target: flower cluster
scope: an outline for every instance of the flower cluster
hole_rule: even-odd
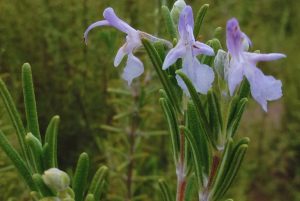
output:
[[[186,4],[181,0],[174,3],[174,15],[179,12],[178,27],[178,32],[179,38],[175,47],[172,47],[171,43],[167,41],[133,28],[125,22],[116,16],[112,8],[105,9],[103,15],[105,20],[98,21],[89,26],[83,35],[87,43],[87,37],[90,30],[99,26],[111,26],[123,32],[127,35],[125,44],[119,49],[115,57],[114,64],[115,67],[119,66],[124,57],[127,56],[127,61],[122,76],[123,79],[127,81],[129,86],[132,83],[133,79],[139,77],[144,71],[144,66],[141,60],[134,56],[134,52],[142,46],[141,38],[146,38],[154,43],[160,41],[164,42],[170,49],[163,62],[162,69],[166,70],[181,58],[182,63],[181,70],[192,82],[197,92],[205,95],[212,86],[215,77],[213,68],[199,61],[198,56],[201,55],[215,56],[214,50],[209,46],[196,40],[193,33],[194,25],[194,21],[192,8]],[[224,78],[227,82],[230,95],[233,96],[236,89],[245,76],[249,82],[252,96],[262,107],[267,112],[267,101],[279,99],[282,95],[281,89],[282,85],[281,81],[271,76],[265,76],[261,70],[255,65],[260,61],[268,61],[280,59],[286,56],[278,53],[265,54],[251,53],[247,51],[251,43],[246,34],[241,31],[237,20],[234,18],[227,21],[226,34],[226,41],[228,52],[225,59],[222,61],[224,66],[223,70]],[[185,84],[179,76],[176,76],[177,82],[188,97],[189,93]],[[215,59],[219,57],[220,50]]]

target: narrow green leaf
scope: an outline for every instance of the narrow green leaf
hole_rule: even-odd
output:
[[[119,133],[123,132],[123,130],[119,128],[114,127],[109,125],[103,125],[105,124],[101,125],[100,124],[100,128],[106,131],[112,132]]]
[[[18,153],[10,144],[1,130],[0,131],[0,146],[6,154],[10,159],[18,171],[25,181],[26,183],[32,191],[36,191],[36,187],[31,176],[30,170],[27,167],[25,163]]]
[[[57,160],[57,137],[59,121],[60,120],[59,116],[54,116],[51,120],[46,130],[45,141],[45,145],[46,143],[48,144],[46,149],[44,144],[44,154],[43,158],[44,158],[45,169],[48,169],[52,167],[58,167]]]
[[[11,120],[16,131],[17,136],[21,149],[21,154],[25,159],[27,166],[30,167],[29,165],[30,159],[29,154],[29,150],[25,142],[25,138],[26,132],[18,112],[11,96],[4,82],[0,78],[0,94],[2,98],[3,102]]]
[[[213,139],[217,145],[218,138],[219,138],[222,132],[222,118],[220,109],[220,105],[216,96],[213,91],[209,91],[208,94],[208,101],[209,117],[209,121]]]
[[[225,194],[233,180],[233,179],[237,172],[232,172],[232,170],[234,170],[240,166],[241,162],[242,161],[238,162],[235,160],[241,156],[244,157],[244,155],[238,155],[242,153],[239,151],[244,149],[240,147],[248,147],[249,139],[250,138],[244,138],[239,141],[239,142],[234,145],[233,146],[233,142],[231,139],[227,144],[225,150],[225,152],[222,159],[220,168],[218,170],[218,176],[214,183],[214,186],[212,192],[213,200],[219,200]]]
[[[246,104],[248,101],[248,99],[246,98],[242,98],[237,105],[236,108],[234,116],[230,125],[228,125],[227,134],[228,136],[233,137],[234,137],[235,133],[236,133],[237,129],[238,128],[243,114],[245,109]]]
[[[8,165],[0,168],[0,173],[3,173],[11,170],[15,168],[14,167],[13,165]]]
[[[131,96],[132,94],[127,90],[120,89],[116,88],[118,89],[114,88],[107,88],[107,92],[115,94],[127,96]]]
[[[230,162],[230,160],[233,148],[233,140],[231,139],[229,139],[225,147],[225,149],[222,156],[221,162],[217,170],[213,184],[211,190],[211,196],[215,196],[216,193],[221,186],[224,179],[226,175],[226,170],[227,172]],[[215,199],[211,199],[213,200],[215,201]]]
[[[25,63],[22,68],[22,80],[23,88],[24,100],[26,115],[27,122],[28,126],[28,130],[40,141],[41,141],[41,137],[39,127],[37,112],[35,96],[33,82],[32,77],[31,66],[27,63]]]
[[[230,111],[228,117],[227,126],[227,130],[232,126],[233,122],[235,119],[237,111],[238,105],[239,104],[241,99],[246,98],[249,96],[250,92],[250,86],[248,81],[246,80],[248,79],[244,79],[242,82],[242,83],[237,94],[237,95],[234,96],[230,104]]]
[[[171,41],[175,38],[177,38],[177,32],[175,26],[175,24],[171,16],[170,11],[167,6],[162,6],[161,10],[162,14],[167,30],[168,33],[170,37]]]
[[[209,4],[204,4],[199,10],[196,17],[194,29],[194,34],[195,38],[198,38],[201,28],[201,27],[203,23],[203,21],[209,7]]]
[[[119,113],[117,115],[113,116],[113,120],[116,120],[124,118],[129,116],[132,115],[132,111],[127,111]]]
[[[214,32],[213,36],[214,38],[218,38],[222,37],[223,32],[223,28],[221,27],[217,27]]]
[[[247,145],[249,144],[250,140],[248,137],[245,137],[241,139],[235,144],[235,150],[233,151],[234,153],[237,149],[239,147],[244,144]]]
[[[250,93],[250,85],[247,79],[245,78],[244,78],[240,86],[238,94],[239,98],[240,99],[249,97]]]
[[[205,110],[202,104],[199,96],[191,81],[189,79],[182,71],[178,70],[177,69],[176,74],[180,76],[186,85],[190,94],[192,100],[194,104],[197,109],[197,113],[200,121],[200,125],[205,133],[205,134],[211,142],[214,147],[216,147],[212,140],[211,141],[211,136],[208,135],[210,132],[209,124],[205,113]]]
[[[185,201],[193,201],[196,196],[197,198],[197,194],[199,189],[197,187],[197,180],[195,174],[192,174],[189,178],[186,186],[185,197]]]
[[[222,198],[228,190],[237,174],[243,160],[246,152],[248,148],[248,145],[244,144],[243,144],[239,146],[233,154],[231,161],[230,166],[225,177],[221,187],[218,190],[214,196],[216,201]]]
[[[49,169],[50,165],[48,164],[50,164],[50,160],[49,157],[51,157],[47,155],[49,155],[49,145],[48,143],[44,143],[43,147],[42,148],[42,152],[43,156],[42,154],[43,158],[42,156],[43,161],[43,165],[45,170],[48,169]]]
[[[95,199],[95,200],[99,200],[102,192],[103,192],[103,188],[105,183],[107,179],[108,173],[108,168],[105,166],[103,166],[99,168],[93,178],[89,189],[88,194],[93,194]]]
[[[205,133],[200,126],[200,122],[197,113],[197,111],[193,102],[189,101],[188,103],[187,112],[187,124],[188,128],[193,135],[198,146],[200,153],[200,158],[204,173],[206,174],[206,177],[209,173],[210,159],[211,159],[208,142],[207,135],[206,137]]]
[[[166,52],[164,44],[161,42],[158,42],[154,43],[154,46],[158,53],[162,61],[163,61],[166,55]]]
[[[231,101],[230,103],[228,116],[227,119],[227,131],[228,129],[232,123],[235,116],[236,109],[237,105],[239,102],[239,98],[238,96],[234,96]]]
[[[88,175],[89,169],[89,159],[88,154],[84,153],[82,153],[79,158],[77,164],[76,169],[73,180],[72,185],[72,189],[74,190],[75,196],[75,201],[83,201],[84,196],[85,188],[87,184]]]
[[[170,106],[168,99],[164,98],[160,98],[160,100],[159,101],[162,108],[169,127],[169,131],[171,135],[172,148],[174,161],[176,165],[178,161],[179,150],[180,148],[179,137],[179,131],[177,119],[175,113],[172,106]]]
[[[162,70],[162,61],[158,53],[154,47],[148,40],[144,39],[142,39],[142,42],[146,50],[155,69],[164,88],[173,106],[176,110],[178,112],[180,112],[180,102],[178,97],[174,89],[170,80],[168,77],[166,72]]]
[[[163,199],[161,200],[166,201],[173,201],[173,198],[168,186],[164,179],[160,179],[158,182],[162,196]]]
[[[197,183],[199,188],[204,186],[205,182],[204,183],[203,171],[203,167],[202,160],[198,145],[193,135],[189,130],[189,129],[183,126],[180,126],[180,129],[184,132],[185,136],[188,141],[192,152],[194,163],[195,174],[197,179]]]
[[[31,165],[33,166],[36,173],[43,173],[43,156],[42,145],[40,141],[31,133],[28,133],[25,138],[26,142],[27,143],[30,150],[31,156],[33,160]]]
[[[159,91],[161,98],[162,98],[166,99],[169,103],[170,102],[169,98],[165,90],[164,89],[160,89]]]
[[[47,186],[43,181],[43,180],[41,175],[36,173],[35,175],[34,173],[32,177],[34,182],[37,187],[37,188],[42,195],[44,197],[48,197],[55,196],[55,195]]]

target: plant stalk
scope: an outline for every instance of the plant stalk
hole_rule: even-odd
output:
[[[219,152],[218,152],[214,154],[212,162],[211,171],[209,176],[207,185],[205,189],[203,191],[199,196],[199,201],[209,201],[209,197],[210,189],[213,183],[215,176],[217,172],[218,167],[220,163],[220,159]]]

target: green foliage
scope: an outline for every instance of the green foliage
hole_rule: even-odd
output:
[[[83,201],[85,186],[87,185],[89,166],[90,164],[88,155],[86,153],[82,153],[79,158],[78,160],[76,169],[72,184],[72,187],[74,191],[75,195],[75,201]]]
[[[117,71],[111,67],[114,54],[120,42],[115,31],[111,29],[93,31],[87,49],[82,42],[82,35],[85,28],[92,22],[102,18],[101,11],[108,6],[113,6],[120,15],[139,29],[152,33],[162,33],[168,39],[163,21],[158,18],[159,8],[154,12],[156,4],[152,1],[113,1],[109,2],[92,0],[73,1],[3,0],[0,4],[1,31],[0,42],[0,64],[1,76],[7,85],[19,111],[26,111],[21,93],[20,72],[19,66],[25,61],[29,61],[34,66],[33,75],[36,81],[37,109],[39,113],[40,132],[42,138],[49,121],[48,117],[58,113],[64,122],[60,127],[60,141],[57,148],[64,153],[56,162],[44,162],[51,167],[58,163],[66,169],[75,163],[79,150],[84,149],[98,156],[90,160],[94,164],[100,164],[106,161],[111,161],[110,165],[116,170],[126,158],[123,154],[125,149],[115,149],[104,155],[104,151],[108,147],[128,146],[122,137],[128,121],[123,119],[128,117],[128,102],[133,100],[124,94],[132,94],[123,84],[115,79],[119,79]],[[274,0],[256,1],[246,0],[242,2],[235,0],[218,1],[206,0],[210,4],[209,11],[200,30],[198,39],[204,41],[215,36],[215,28],[220,25],[224,28],[227,18],[234,16],[240,19],[242,28],[253,39],[254,49],[260,47],[261,51],[275,49],[288,55],[288,59],[282,62],[283,69],[272,68],[271,64],[263,64],[264,71],[274,74],[284,81],[284,100],[270,104],[270,114],[264,114],[249,100],[245,114],[240,120],[242,125],[234,135],[236,137],[248,136],[259,141],[250,145],[245,161],[249,166],[242,166],[236,183],[228,194],[240,201],[253,200],[297,200],[299,196],[298,189],[300,184],[299,173],[299,116],[299,65],[297,59],[299,39],[299,1],[290,1]],[[145,109],[144,115],[154,123],[141,123],[143,137],[138,140],[137,150],[143,149],[135,174],[136,196],[146,188],[151,195],[155,194],[149,181],[153,182],[156,178],[137,176],[155,174],[165,177],[173,194],[174,173],[171,160],[166,158],[170,153],[168,136],[164,136],[165,132],[151,131],[153,127],[162,131],[167,127],[160,119],[162,114],[156,100],[159,96],[156,88],[148,87],[146,91],[154,100],[150,101]],[[0,150],[0,201],[14,197],[18,200],[26,199],[26,191],[4,153]],[[3,112],[5,106],[1,103],[0,108],[1,117],[0,122],[1,129],[14,147],[24,155],[16,137],[15,132],[7,114]],[[153,77],[152,83],[157,82],[149,63],[145,65],[148,77]],[[193,6],[196,10],[201,6],[197,0],[185,1]],[[118,95],[109,92],[108,87],[122,89]],[[124,188],[119,188],[118,182],[113,180],[112,188],[125,192]],[[87,200],[94,200],[94,196],[89,193]],[[170,9],[174,0],[166,1]],[[150,152],[159,157],[148,158]],[[26,119],[26,112],[22,112],[21,119]],[[48,145],[44,144],[43,151],[52,154],[46,150]],[[57,150],[53,142],[50,149]],[[117,100],[123,107],[114,105]],[[24,126],[32,129],[33,124]],[[122,171],[116,175],[124,175]],[[143,57],[143,52],[137,52]],[[33,115],[31,122],[35,122]],[[14,185],[18,182],[19,186]]]
[[[160,179],[158,183],[159,183],[159,185],[161,192],[163,200],[164,201],[169,201],[173,200],[172,197],[172,195],[166,182],[162,179]]]
[[[196,19],[195,22],[194,34],[195,38],[198,38],[201,28],[202,24],[203,24],[204,18],[206,14],[209,7],[209,4],[204,4],[199,10],[197,13],[197,15],[195,19]]]
[[[67,199],[72,201],[76,195],[76,200],[82,200],[86,189],[82,188],[87,184],[88,169],[89,163],[88,157],[85,153],[81,155],[77,166],[72,186],[73,190],[69,187],[70,179],[66,173],[58,169],[56,160],[57,156],[57,128],[58,118],[55,116],[48,127],[44,142],[47,148],[43,153],[43,144],[41,139],[36,138],[40,136],[38,129],[39,127],[37,117],[35,98],[30,64],[24,64],[22,68],[23,85],[23,89],[25,100],[27,119],[26,119],[29,124],[28,132],[25,137],[25,129],[21,126],[23,126],[11,97],[2,79],[0,91],[3,100],[6,106],[5,108],[9,115],[11,121],[14,122],[16,133],[18,133],[20,145],[25,144],[23,153],[28,154],[28,158],[26,155],[21,156],[15,148],[10,143],[0,128],[0,147],[11,161],[29,188],[34,198],[38,200],[43,200],[52,197],[55,199]],[[97,175],[96,174],[90,186],[92,195],[98,200],[104,186],[101,184],[105,183],[107,178],[103,176],[107,171],[106,167],[102,167],[101,176]],[[50,161],[50,169],[44,161]],[[30,132],[35,132],[37,137]]]
[[[59,120],[59,116],[54,116],[51,120],[46,130],[44,146],[43,147],[44,165],[45,168],[57,167],[58,166],[57,161],[57,136]]]
[[[169,160],[167,156],[169,153],[169,144],[167,140],[165,131],[157,130],[157,125],[162,124],[162,119],[156,115],[160,107],[154,108],[148,104],[157,104],[157,97],[153,94],[157,94],[158,90],[156,86],[149,85],[149,77],[146,76],[145,79],[138,80],[133,85],[130,90],[126,87],[120,88],[109,88],[110,102],[115,107],[116,115],[112,117],[112,121],[110,125],[101,125],[102,129],[107,132],[107,135],[98,136],[98,148],[102,150],[106,150],[105,160],[110,170],[110,178],[107,199],[112,200],[134,199],[139,200],[160,199],[160,195],[151,193],[156,190],[156,182],[161,174],[160,169],[169,170],[168,166]],[[157,150],[153,142],[161,144],[161,149]],[[107,141],[102,141],[104,137]]]

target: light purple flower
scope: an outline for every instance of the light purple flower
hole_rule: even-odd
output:
[[[251,43],[250,39],[242,32],[241,32],[238,21],[234,18],[227,22],[227,29],[226,38],[227,46],[230,56],[230,57],[226,71],[226,75],[228,82],[230,94],[232,96],[236,88],[241,82],[244,75],[250,83],[250,88],[252,96],[262,107],[267,112],[267,101],[278,100],[282,95],[282,89],[281,91],[282,84],[280,80],[277,80],[273,77],[264,75],[260,69],[256,67],[256,64],[261,61],[270,61],[275,60],[286,57],[284,54],[274,53],[267,54],[251,53],[246,51]]]
[[[84,34],[85,41],[87,44],[88,35],[89,31],[96,27],[107,26],[111,26],[127,34],[126,38],[126,42],[118,51],[115,57],[114,62],[115,67],[119,66],[124,57],[127,55],[127,60],[126,65],[123,72],[122,77],[124,79],[128,82],[128,85],[130,85],[133,79],[141,75],[144,71],[144,67],[142,62],[136,57],[133,54],[135,50],[142,46],[141,38],[143,37],[148,39],[153,42],[157,41],[161,41],[165,43],[170,47],[170,43],[164,40],[155,37],[147,33],[136,30],[130,26],[124,21],[117,17],[113,9],[109,7],[104,10],[103,15],[105,20],[98,21],[90,25],[86,30]]]
[[[193,14],[191,6],[186,6],[182,11],[179,18],[178,29],[179,34],[180,38],[177,44],[174,48],[170,50],[165,59],[163,65],[164,70],[171,66],[173,64],[180,58],[183,60],[183,66],[181,70],[186,74],[193,83],[197,91],[205,95],[211,87],[214,79],[214,73],[212,69],[208,66],[200,63],[196,56],[202,54],[213,56],[214,52],[211,47],[203,43],[196,41],[193,34],[194,24]],[[187,88],[182,79],[178,76],[176,76],[177,81],[180,87],[184,90],[187,95],[189,95]]]

